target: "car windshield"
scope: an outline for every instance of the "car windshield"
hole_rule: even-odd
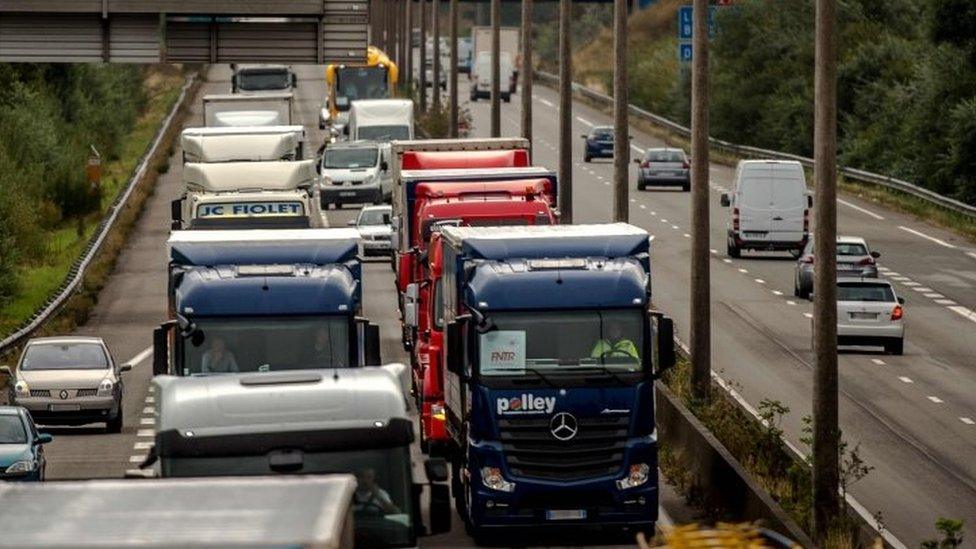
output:
[[[348,98],[344,106],[339,106],[340,110],[347,110],[352,101],[363,99],[384,99],[389,97],[387,82],[387,71],[385,67],[373,66],[375,67],[345,67],[337,70],[336,87],[338,96]]]
[[[27,444],[27,434],[22,420],[19,415],[5,414],[0,414],[0,444]]]
[[[103,347],[97,343],[79,343],[49,343],[29,345],[18,369],[25,371],[83,369],[106,369],[110,365]]]
[[[869,283],[851,282],[853,283],[839,283],[837,301],[844,301],[888,302],[895,302],[895,297],[892,289],[888,284],[878,283],[873,284]]]
[[[288,88],[290,84],[289,72],[283,70],[250,70],[239,73],[239,89],[246,91],[282,90]]]
[[[411,489],[412,485],[409,450],[406,446],[376,449],[359,449],[351,451],[306,452],[302,454],[301,474],[324,474],[351,473],[356,475],[357,485],[352,502],[355,530],[355,548],[405,547],[414,545],[416,534],[413,529]],[[276,474],[269,466],[268,454],[245,456],[174,458],[166,461],[164,468],[165,476],[184,477],[219,476],[250,476]]]
[[[598,128],[593,130],[591,137],[595,139],[604,140],[613,140],[613,130],[606,128]]]
[[[189,336],[183,345],[184,355],[182,375],[246,372],[259,372],[317,368],[347,367],[352,365],[348,317],[336,315],[327,317],[223,319],[200,318],[194,320],[198,333]]]
[[[378,148],[337,148],[333,149],[326,149],[324,156],[324,168],[346,169],[350,169],[374,167],[377,163],[378,155]]]
[[[679,151],[657,150],[647,151],[645,159],[649,162],[654,162],[671,163],[669,162],[679,163],[685,161],[684,154]]]
[[[363,210],[361,213],[357,224],[361,226],[372,226],[389,225],[390,223],[391,210],[388,208],[383,208],[381,209],[373,209]]]
[[[489,317],[492,329],[479,335],[479,368],[482,375],[524,375],[527,368],[548,372],[570,372],[575,368],[596,366],[617,372],[638,372],[642,370],[641,356],[643,349],[643,322],[640,310],[596,310],[590,311],[526,312],[493,312]]]
[[[358,134],[357,138],[366,140],[379,141],[410,140],[410,127],[407,125],[378,125],[374,126],[359,127],[357,130]]]
[[[839,243],[837,245],[837,256],[864,256],[868,255],[868,251],[864,245],[859,243]]]

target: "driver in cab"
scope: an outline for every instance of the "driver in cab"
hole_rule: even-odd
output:
[[[639,352],[633,341],[624,336],[624,328],[620,322],[611,321],[608,325],[607,330],[607,337],[599,339],[591,350],[590,357],[596,359],[619,358],[629,358],[640,361]]]

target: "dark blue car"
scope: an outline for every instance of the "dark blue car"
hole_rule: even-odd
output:
[[[584,161],[589,162],[594,158],[613,158],[614,154],[614,128],[610,126],[596,126],[587,134],[581,136],[585,139],[584,154]]]
[[[40,481],[44,479],[46,464],[43,445],[53,440],[50,434],[38,433],[31,417],[25,408],[14,406],[0,406],[0,480],[11,481]]]

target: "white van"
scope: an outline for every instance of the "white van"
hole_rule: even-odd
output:
[[[731,208],[728,225],[727,254],[735,259],[740,256],[742,250],[775,250],[790,251],[794,257],[799,257],[809,237],[809,217],[813,199],[807,190],[803,168],[799,162],[772,160],[744,160],[739,162],[734,178],[732,192],[721,195],[722,206]]]
[[[377,99],[373,100],[357,100],[352,102],[349,113],[349,123],[343,128],[350,141],[370,140],[382,143],[394,140],[412,140],[414,136],[413,101],[406,99]]]
[[[470,88],[470,100],[475,102],[479,98],[490,98],[492,81],[491,66],[491,55],[487,52],[480,52],[477,57],[471,75],[472,82]],[[514,76],[514,70],[511,57],[506,52],[502,52],[499,59],[500,71],[500,98],[505,102],[511,102],[511,89]]]

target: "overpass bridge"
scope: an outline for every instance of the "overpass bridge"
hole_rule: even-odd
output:
[[[308,63],[312,64],[364,61],[368,42],[369,0],[0,0],[0,62],[118,62],[141,63],[172,62],[178,63],[261,62]]]

